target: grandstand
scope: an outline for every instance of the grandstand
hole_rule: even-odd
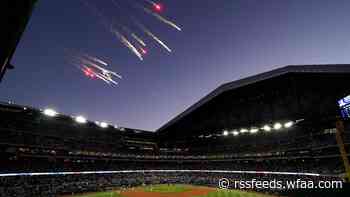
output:
[[[48,197],[89,192],[107,191],[127,187],[158,184],[186,184],[216,187],[222,177],[232,180],[269,180],[273,179],[284,180],[302,179],[316,183],[322,180],[335,181],[342,181],[345,172],[335,136],[336,131],[335,122],[339,112],[337,101],[350,94],[350,65],[304,65],[302,66],[288,66],[222,85],[156,131],[152,132],[137,129],[125,128],[97,120],[88,120],[81,116],[66,115],[51,109],[40,109],[8,102],[0,103],[0,197],[18,196],[23,197]],[[0,3],[2,11],[2,33],[0,47],[0,82],[7,69],[12,69],[11,59],[37,0],[5,0]],[[294,196],[340,196],[339,190],[312,191],[276,189],[255,189],[255,191]],[[348,152],[350,140],[349,124],[345,124],[344,140],[345,148]]]
[[[166,124],[157,131],[157,136],[161,147],[168,152],[180,152],[195,155],[200,153],[208,155],[223,155],[219,158],[228,158],[236,160],[254,160],[258,158],[265,162],[269,160],[293,159],[297,163],[311,163],[316,160],[319,165],[318,169],[323,169],[320,160],[329,161],[334,160],[333,164],[339,166],[325,167],[323,172],[332,173],[340,173],[343,168],[339,159],[340,155],[334,135],[336,118],[340,113],[338,108],[337,101],[350,93],[348,86],[350,69],[348,65],[305,65],[303,66],[288,66],[268,72],[225,84],[221,86]],[[346,146],[349,142],[349,133],[345,133]]]
[[[0,122],[0,169],[3,176],[0,180],[0,195],[35,196],[51,196],[75,192],[100,191],[112,187],[133,186],[156,183],[180,183],[214,186],[220,177],[230,170],[232,179],[246,179],[256,177],[262,179],[276,178],[286,179],[291,176],[295,179],[305,176],[312,181],[327,179],[342,180],[344,169],[335,137],[335,121],[339,113],[337,101],[350,93],[349,85],[350,65],[306,65],[304,66],[289,66],[225,84],[215,90],[155,132],[120,127],[103,122],[87,120],[83,117],[65,115],[50,109],[43,110],[11,103],[0,103],[0,110]],[[346,149],[350,142],[348,126],[344,136]],[[70,172],[89,172],[79,178]],[[27,173],[40,173],[34,177]],[[259,172],[265,172],[263,178]],[[47,172],[54,173],[49,177]],[[19,190],[22,184],[27,185]],[[63,176],[61,172],[69,174]]]

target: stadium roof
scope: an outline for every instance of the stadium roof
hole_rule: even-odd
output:
[[[157,132],[161,132],[175,123],[200,107],[209,101],[221,94],[230,90],[233,90],[245,86],[261,81],[280,76],[289,73],[350,73],[350,64],[333,64],[329,65],[291,65],[280,68],[249,77],[245,78],[235,81],[223,84],[211,92],[196,103],[188,108],[184,111],[157,130]]]
[[[28,22],[35,4],[39,0],[7,0],[3,1],[0,1],[1,14],[1,19],[0,19],[2,26],[2,35],[0,38],[0,82],[7,69],[12,69],[14,65],[11,65],[11,59],[14,53],[18,43],[23,33]]]

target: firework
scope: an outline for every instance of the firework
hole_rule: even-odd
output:
[[[149,3],[153,6],[160,5],[155,2],[151,0],[144,0]]]
[[[172,52],[172,49],[163,41],[148,28],[144,25],[133,15],[130,13],[134,13],[134,10],[132,10],[125,15],[129,18],[130,18],[137,27],[148,36],[155,41],[169,52]],[[135,1],[129,1],[127,2],[132,5],[131,6],[127,8],[130,9],[141,9],[148,14],[152,15],[160,21],[166,24],[179,31],[183,30],[177,25],[173,22],[157,13],[142,5],[139,2]],[[127,27],[123,23],[123,30],[125,31],[134,39],[141,45],[144,47],[146,46],[145,43],[141,37],[137,35]],[[157,3],[151,0],[144,0],[148,3],[153,7],[155,11],[160,12],[163,8],[162,4]],[[120,12],[126,12],[123,6],[123,2],[116,0],[111,0],[115,7],[119,9]],[[123,43],[126,46],[136,54],[139,58],[140,60],[140,55],[145,54],[145,49],[140,49],[139,54],[136,53],[136,47],[132,47],[128,44]],[[123,37],[126,38],[126,36]],[[129,43],[131,43],[130,40]]]
[[[145,47],[146,45],[144,41],[134,33],[131,33],[131,36],[141,45]]]
[[[103,61],[99,58],[83,53],[78,52],[72,53],[72,50],[66,50],[70,52],[68,61],[79,69],[88,77],[92,79],[99,79],[110,85],[118,85],[118,83],[114,78],[122,79],[121,75],[115,72],[105,68],[103,68],[109,64]]]
[[[122,34],[117,30],[112,28],[111,29],[111,30],[124,45],[125,46],[129,49],[142,61],[143,59],[142,55],[132,43]]]
[[[137,41],[136,42],[144,47],[146,47],[145,41],[139,36],[135,33],[131,31],[128,27],[124,26],[122,26],[122,29],[129,34],[130,34],[133,39]]]
[[[125,36],[117,29],[116,25],[113,24],[111,20],[108,21],[107,17],[96,7],[91,4],[87,1],[83,1],[84,5],[90,9],[94,14],[96,16],[97,16],[101,24],[111,32],[115,35],[117,36],[121,43],[129,49],[141,60],[143,60],[142,56],[137,50]]]
[[[102,12],[95,3],[103,1],[82,0],[83,4],[97,17],[97,21],[101,24],[120,41],[122,45],[130,51],[140,60],[144,60],[144,56],[148,53],[145,40],[147,38],[153,40],[170,53],[173,50],[163,41],[149,28],[141,22],[139,22],[137,12],[138,10],[157,19],[157,20],[178,31],[182,31],[182,29],[174,22],[159,14],[163,11],[163,5],[151,0],[132,0],[128,1],[114,0],[110,0],[119,11],[117,12],[113,12],[113,15],[108,16],[107,12]],[[100,80],[110,85],[117,85],[118,83],[116,79],[122,79],[122,76],[106,68],[109,64],[100,58],[87,54],[74,51],[69,51],[69,62],[81,70],[88,78]]]
[[[155,17],[160,21],[174,28],[179,31],[182,31],[182,29],[177,25],[173,22],[163,16],[162,16],[159,14],[154,12],[148,8],[141,6],[137,5],[137,7],[141,9],[147,13]]]
[[[143,32],[144,32],[158,43],[169,52],[172,52],[172,50],[161,40],[147,28],[143,25],[140,23],[136,21],[134,22],[140,27]]]
[[[99,58],[91,56],[87,54],[84,54],[84,56],[85,56],[91,60],[96,62],[105,66],[109,66],[107,65],[109,64]]]
[[[65,50],[67,57],[68,57],[73,60],[81,61],[85,61],[91,63],[95,62],[96,63],[100,64],[104,66],[108,66],[108,63],[107,63],[100,58],[84,53],[80,51],[66,48],[63,50]]]
[[[154,10],[158,12],[164,11],[163,10],[163,8],[162,4],[154,2],[155,1],[149,0],[143,0],[153,6]]]
[[[108,66],[108,63],[105,62],[98,58],[94,58],[91,60],[93,60],[105,66]]]

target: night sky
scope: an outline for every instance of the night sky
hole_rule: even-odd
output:
[[[121,126],[154,131],[221,84],[287,65],[294,64],[319,64],[350,63],[350,0],[345,0],[162,0],[165,7],[163,14],[172,19],[184,29],[181,33],[138,11],[135,15],[174,50],[171,55],[155,44],[150,44],[149,53],[144,61],[140,61],[129,51],[103,26],[92,12],[78,0],[40,0],[35,10],[12,61],[17,68],[8,72],[0,86],[0,101],[12,100],[16,103],[41,108],[51,107],[64,114],[73,115],[84,115],[90,120],[106,121]],[[110,68],[124,76],[119,86],[112,88],[101,81],[88,79],[75,67],[66,62],[64,48],[77,49],[105,60],[111,64]],[[121,12],[111,6],[109,0],[89,0],[96,3],[108,17],[120,17]],[[128,22],[121,17],[121,21]],[[150,43],[151,39],[145,39]]]

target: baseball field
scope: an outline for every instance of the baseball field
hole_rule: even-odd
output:
[[[148,186],[132,188],[120,190],[104,192],[79,195],[71,196],[74,197],[272,197],[264,194],[253,193],[255,192],[249,192],[234,190],[225,190],[214,188],[197,186],[185,185],[151,185],[153,186]]]

